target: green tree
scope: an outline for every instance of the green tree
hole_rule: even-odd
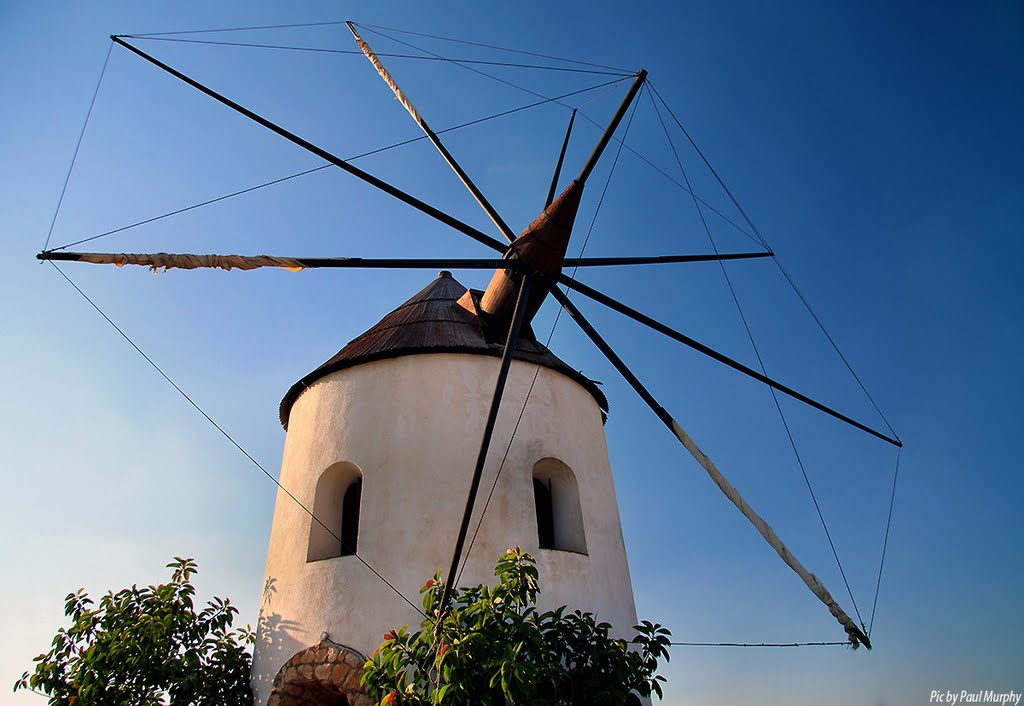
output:
[[[534,558],[517,548],[508,550],[498,561],[494,573],[500,578],[498,585],[458,589],[438,628],[438,616],[443,587],[439,573],[421,589],[426,618],[417,632],[409,632],[408,626],[387,633],[383,643],[364,667],[363,685],[380,706],[442,704],[449,706],[505,706],[509,704],[529,704],[537,706],[610,705],[620,706],[652,692],[661,697],[664,678],[655,674],[661,656],[668,660],[669,631],[657,624],[643,622],[630,642],[610,638],[610,624],[597,622],[592,613],[570,612],[564,607],[544,613],[537,611],[538,573]]]
[[[156,706],[172,703],[176,706],[252,706],[249,678],[251,659],[247,646],[255,640],[251,628],[232,630],[231,625],[238,610],[225,599],[215,598],[197,613],[194,608],[195,589],[190,581],[198,566],[192,559],[177,558],[166,567],[174,569],[169,583],[141,588],[134,586],[103,596],[97,606],[82,589],[67,596],[64,609],[72,624],[57,631],[50,651],[35,658],[35,672],[27,672],[15,683],[14,690],[31,689],[47,695],[51,706]]]

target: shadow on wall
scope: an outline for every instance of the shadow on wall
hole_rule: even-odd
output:
[[[286,620],[279,614],[272,611],[271,607],[276,589],[276,578],[268,577],[264,585],[260,613],[257,626],[256,648],[262,659],[267,660],[272,664],[281,665],[306,646],[291,635],[301,626],[295,621]],[[253,684],[254,690],[263,691],[264,683],[273,679],[272,675],[259,674]]]

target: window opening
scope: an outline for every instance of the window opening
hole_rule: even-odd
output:
[[[357,550],[357,544],[362,480],[357,478],[349,486],[345,492],[342,507],[342,525],[340,555],[345,556],[354,555]]]
[[[535,464],[533,471],[533,483],[539,548],[550,549],[586,554],[587,550],[578,486],[575,476],[569,466],[556,458],[545,458]]]
[[[534,486],[535,503],[538,529],[539,545],[542,549],[555,549],[554,523],[552,499],[550,486],[535,478],[533,482]]]
[[[307,558],[309,562],[356,554],[358,542],[362,481],[361,471],[353,463],[343,462],[328,467],[317,480],[312,511],[316,519],[310,518],[310,531]]]

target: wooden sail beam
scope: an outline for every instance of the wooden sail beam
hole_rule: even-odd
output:
[[[573,109],[571,113],[569,122],[561,148],[544,206],[545,209],[550,206],[555,197],[557,186],[570,138],[577,110]]]
[[[112,35],[110,39],[135,54],[210,97],[302,148],[431,217],[499,252],[504,252],[506,248],[501,242],[467,224],[355,166],[250,110],[133,46],[116,35]]]
[[[664,264],[752,259],[774,257],[774,252],[757,252],[755,253],[726,253],[652,256],[618,257],[564,258],[563,267],[583,267],[654,264]]]
[[[855,647],[861,642],[871,650],[871,641],[843,610],[816,576],[808,571],[792,554],[768,524],[756,513],[718,469],[708,456],[701,451],[685,431],[659,403],[612,349],[565,294],[554,285],[548,289],[579,326],[643,400],[704,469],[723,493],[751,523],[780,557],[801,579],[816,597],[823,602],[847,633],[851,644]]]
[[[729,367],[771,387],[784,394],[897,447],[903,447],[900,440],[868,426],[781,383],[729,357],[609,296],[602,293],[563,274],[559,274],[556,278],[559,283],[600,303]]]
[[[515,309],[509,329],[481,442],[462,519],[440,605],[437,626],[439,631],[446,611],[450,604],[466,539],[468,532],[483,471],[514,352],[525,316],[532,276],[526,275],[521,278]]]
[[[647,78],[647,70],[641,69],[638,73],[626,96],[579,174],[575,180],[581,184],[585,183],[599,160],[603,152],[637,93]]]
[[[155,269],[199,269],[250,270],[267,267],[288,269],[293,271],[322,268],[383,269],[475,269],[492,270],[498,268],[515,268],[520,266],[518,262],[497,258],[372,258],[350,257],[319,258],[313,257],[283,257],[264,255],[249,256],[243,255],[191,254],[156,253],[90,253],[82,252],[50,251],[37,254],[39,260],[69,261],[102,264],[146,266]]]
[[[412,269],[511,269],[526,270],[526,264],[517,259],[479,258],[377,258],[343,257],[326,258],[228,255],[153,253],[101,253],[58,251],[47,251],[36,254],[39,260],[69,261],[103,264],[147,266],[156,269],[189,269],[206,268],[251,270],[266,267],[273,267],[294,270],[324,268]],[[721,254],[666,255],[661,256],[566,258],[562,265],[570,267],[594,267],[666,264],[759,258],[770,257],[772,253],[727,253]]]
[[[442,156],[492,221],[510,243],[516,238],[514,233],[443,144],[438,136],[432,129],[384,66],[378,57],[357,31],[352,22],[345,22],[360,49],[371,63],[402,105]]]

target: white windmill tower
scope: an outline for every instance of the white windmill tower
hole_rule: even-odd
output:
[[[467,289],[444,271],[433,282],[292,387],[281,404],[282,420],[288,428],[280,480],[294,498],[279,491],[269,549],[260,638],[256,648],[253,682],[258,704],[281,703],[278,694],[311,694],[335,688],[356,700],[345,684],[352,671],[338,665],[359,663],[379,645],[386,630],[423,619],[381,577],[412,598],[425,579],[450,562],[472,468],[502,362],[503,341],[489,340],[478,309],[483,293]],[[482,520],[470,553],[464,554],[460,584],[492,581],[494,559],[510,546],[520,546],[536,557],[543,581],[542,605],[586,608],[624,633],[637,621],[603,428],[604,396],[592,382],[570,368],[525,331],[517,340],[484,474],[486,488],[497,479],[485,516],[479,502],[472,525]]]

